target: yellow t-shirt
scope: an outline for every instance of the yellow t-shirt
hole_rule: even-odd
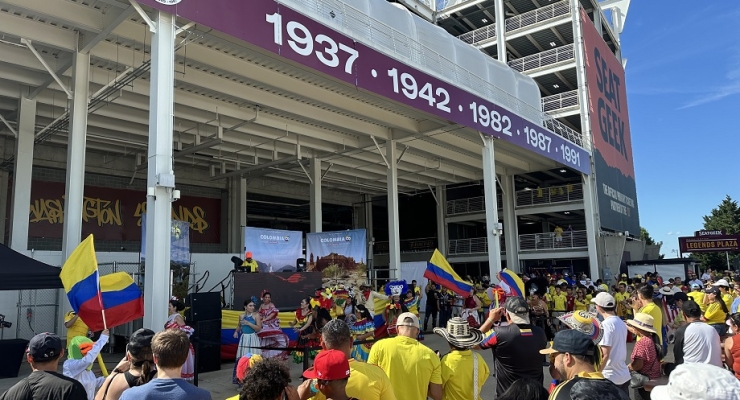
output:
[[[442,358],[441,363],[441,370],[443,385],[443,399],[448,400],[469,400],[473,399],[473,356],[477,357],[478,361],[478,396],[477,400],[482,400],[480,395],[484,384],[490,374],[489,368],[486,362],[482,356],[469,350],[461,351],[453,350]]]
[[[566,309],[566,302],[567,298],[565,294],[561,291],[560,294],[553,294],[552,297],[554,305],[553,307],[553,311],[560,312],[564,312]]]
[[[648,314],[652,316],[654,320],[653,327],[656,330],[659,341],[659,343],[663,343],[662,340],[662,328],[663,324],[662,317],[662,312],[659,306],[653,302],[652,302],[638,310],[638,312]]]
[[[588,307],[588,300],[583,300],[575,299],[574,304],[574,310],[577,311],[586,311]]]
[[[592,294],[586,294],[585,297],[588,303],[592,300],[593,296]]]
[[[734,297],[732,294],[728,293],[724,293],[723,295],[722,293],[722,299],[725,303],[727,307],[728,310],[731,310],[731,306],[733,301],[734,301]]]
[[[706,311],[707,305],[703,304],[705,293],[704,293],[700,291],[692,291],[688,293],[687,292],[687,296],[694,300],[700,307],[700,308],[703,314]]]
[[[71,339],[77,336],[87,336],[89,329],[87,325],[83,322],[81,318],[77,318],[75,322],[71,327],[67,329],[67,347],[68,349],[71,342]],[[65,316],[64,322],[66,323],[72,320],[76,315],[73,311],[69,311]]]
[[[252,262],[244,260],[242,266],[250,269],[250,272],[259,272],[259,268],[257,262],[253,259],[250,261]]]
[[[623,317],[631,313],[631,309],[627,306],[623,305],[623,302],[629,298],[630,294],[626,292],[622,293],[618,292],[613,295],[617,304],[618,316]]]
[[[364,400],[397,400],[393,388],[389,379],[383,370],[376,365],[349,359],[350,370],[350,374],[345,391],[348,397]],[[319,391],[311,400],[326,400],[326,396]]]
[[[721,324],[725,323],[726,315],[722,309],[720,304],[717,301],[708,305],[706,310],[704,314],[705,321],[709,324]]]
[[[369,354],[368,363],[378,365],[386,374],[389,378],[397,398],[404,400],[426,400],[428,392],[428,383],[442,384],[441,367],[440,359],[435,352],[415,339],[402,336],[380,340],[374,344]]]
[[[481,306],[479,309],[479,311],[483,310],[487,310],[491,303],[491,300],[485,292],[481,292],[483,293],[476,293],[476,295],[479,299],[481,302]]]

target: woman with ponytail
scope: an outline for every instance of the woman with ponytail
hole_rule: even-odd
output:
[[[729,334],[734,336],[729,336],[724,342],[724,346],[725,362],[729,369],[734,372],[736,378],[740,379],[740,313],[732,313],[728,321],[729,325]]]
[[[715,329],[718,333],[720,337],[724,336],[727,331],[726,318],[729,311],[725,303],[722,299],[721,294],[718,288],[713,286],[705,290],[705,295],[704,302],[707,306],[702,319],[704,321]]]
[[[155,333],[151,330],[143,328],[133,333],[126,347],[126,356],[116,367],[113,372],[107,378],[98,391],[95,400],[118,400],[122,393],[129,388],[142,385],[148,382],[156,376],[156,372],[151,347],[151,341]]]

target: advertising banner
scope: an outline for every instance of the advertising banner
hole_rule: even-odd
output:
[[[185,221],[172,220],[171,225],[171,239],[170,262],[178,264],[190,265],[190,246],[189,238],[190,224]],[[141,242],[141,250],[140,257],[141,261],[145,261],[146,243],[146,220],[145,215],[142,215]]]
[[[251,252],[259,267],[260,272],[290,272],[296,270],[296,263],[297,259],[302,257],[303,239],[303,234],[299,231],[290,231],[261,228],[245,227],[245,247],[247,252]]]
[[[346,287],[357,287],[366,282],[367,267],[366,263],[367,255],[366,229],[351,230],[331,232],[311,233],[306,234],[306,245],[307,271],[314,271],[321,272],[325,283],[332,285],[342,282]]]
[[[593,151],[600,219],[603,228],[621,232],[628,231],[635,236],[639,236],[640,229],[637,203],[636,188],[625,80],[625,73],[622,65],[599,34],[585,11],[581,8],[581,17],[584,42],[585,64],[589,99],[588,103],[593,143]]]
[[[423,72],[362,43],[341,33],[274,0],[221,0],[216,2],[209,0],[190,0],[170,5],[162,4],[162,0],[140,0],[141,3],[198,23],[239,39],[291,61],[356,87],[427,113],[477,130],[483,134],[497,138],[561,163],[586,174],[590,174],[590,159],[587,151],[545,128],[539,123],[528,120],[500,104],[495,104],[480,96]]]
[[[740,235],[710,235],[706,236],[686,237],[679,237],[679,245],[681,253],[698,253],[721,252],[729,251],[730,252],[735,252],[740,251],[738,244],[740,240]]]
[[[145,191],[84,186],[82,237],[93,233],[97,241],[141,241],[143,215],[146,211],[146,195]],[[33,181],[31,192],[31,202],[29,210],[29,238],[61,238],[63,231],[65,183]],[[172,203],[172,218],[190,223],[189,240],[194,243],[220,243],[221,199],[183,196],[176,202]]]

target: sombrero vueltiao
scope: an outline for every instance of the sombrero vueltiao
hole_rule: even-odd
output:
[[[581,311],[569,312],[557,318],[571,329],[577,330],[589,336],[594,343],[598,345],[603,337],[603,331],[600,327],[600,322],[595,313],[585,311]]]
[[[467,321],[459,317],[454,317],[447,321],[447,328],[434,328],[433,331],[444,338],[452,345],[459,348],[469,348],[480,344],[484,336],[482,332],[475,328],[471,328]]]

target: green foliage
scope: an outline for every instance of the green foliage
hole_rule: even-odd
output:
[[[652,237],[650,235],[646,228],[642,227],[640,227],[640,239],[647,245],[655,245],[657,244],[662,245],[662,242],[656,243]]]
[[[737,201],[733,201],[729,195],[719,204],[717,208],[712,209],[709,215],[703,216],[704,224],[703,229],[708,230],[723,230],[729,235],[733,235],[740,234],[740,207]],[[727,270],[727,258],[725,252],[719,252],[717,253],[692,253],[691,257],[701,264],[702,269]],[[730,264],[740,257],[739,253],[729,253]]]

